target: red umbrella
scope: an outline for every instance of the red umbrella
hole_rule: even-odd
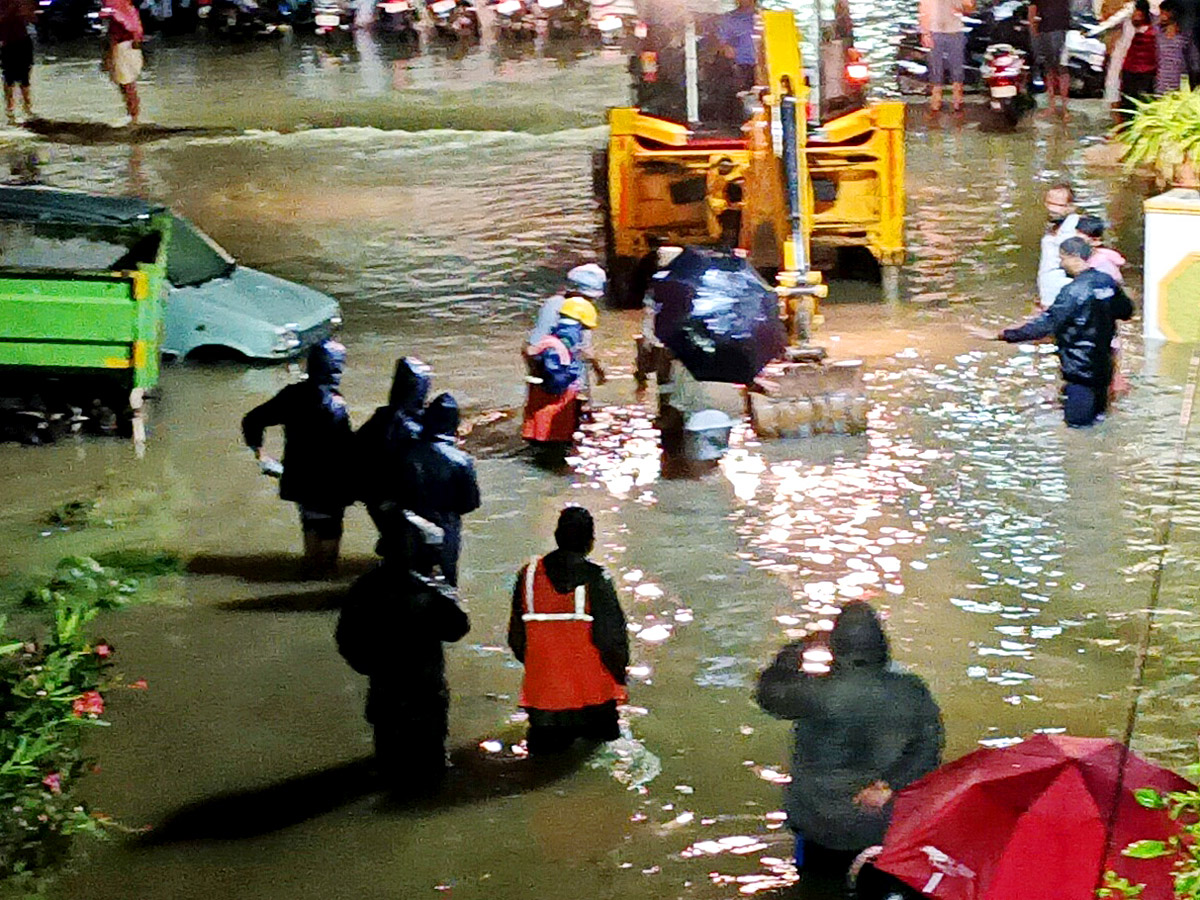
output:
[[[981,749],[935,771],[898,793],[890,826],[875,865],[930,897],[944,900],[1093,900],[1104,847],[1106,829],[1119,779],[1122,745],[1114,740],[1039,734],[1004,749]],[[1143,900],[1172,900],[1171,859],[1137,860],[1120,856],[1125,846],[1140,839],[1163,839],[1179,830],[1163,811],[1144,808],[1135,801],[1134,790],[1150,786],[1161,792],[1188,790],[1193,786],[1173,772],[1128,754],[1110,852],[1103,866],[1146,886]]]

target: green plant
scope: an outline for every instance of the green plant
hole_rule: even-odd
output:
[[[1172,170],[1185,165],[1194,168],[1200,164],[1200,88],[1193,90],[1177,90],[1152,99],[1142,101],[1131,99],[1130,118],[1113,128],[1109,135],[1124,147],[1123,162],[1131,168],[1143,165],[1155,165],[1161,170]]]
[[[1166,839],[1143,839],[1130,844],[1122,851],[1124,856],[1141,859],[1171,858],[1174,884],[1174,896],[1180,900],[1200,900],[1200,790],[1160,793],[1150,787],[1134,791],[1137,802],[1146,808],[1166,811],[1170,818],[1181,823],[1181,832]],[[1145,886],[1133,884],[1113,871],[1105,872],[1105,884],[1097,892],[1097,896],[1103,898],[1139,898]]]
[[[91,767],[82,750],[86,730],[105,725],[106,696],[117,684],[112,668],[113,649],[107,641],[89,639],[89,630],[99,612],[129,603],[140,588],[137,581],[88,557],[67,557],[61,561],[51,579],[27,592],[20,602],[29,637],[16,637],[7,619],[0,615],[0,881],[34,884],[67,854],[73,835],[84,833],[99,835],[120,825],[104,814],[94,812],[72,795],[80,779]],[[147,573],[165,569],[168,561],[157,556],[144,561]],[[128,687],[145,688],[142,681]]]

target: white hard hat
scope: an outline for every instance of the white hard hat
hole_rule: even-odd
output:
[[[569,285],[585,297],[600,299],[604,294],[606,283],[606,274],[603,268],[593,262],[574,267],[567,274],[566,279]]]

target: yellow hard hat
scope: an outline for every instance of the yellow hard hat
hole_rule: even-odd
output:
[[[568,297],[560,309],[560,316],[571,318],[581,323],[585,328],[594,329],[598,323],[598,314],[595,306],[590,302],[580,297]]]

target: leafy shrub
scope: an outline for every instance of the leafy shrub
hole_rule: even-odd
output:
[[[117,675],[112,671],[113,647],[106,641],[89,639],[89,628],[100,611],[124,605],[135,596],[139,582],[84,556],[62,559],[50,581],[25,593],[22,606],[34,620],[28,629],[38,637],[16,638],[7,618],[0,616],[0,879],[31,883],[66,855],[73,835],[84,833],[99,835],[118,825],[110,817],[93,811],[72,796],[75,788],[90,766],[81,749],[86,730],[105,726],[106,695],[116,686]],[[144,681],[130,687],[144,688]]]

